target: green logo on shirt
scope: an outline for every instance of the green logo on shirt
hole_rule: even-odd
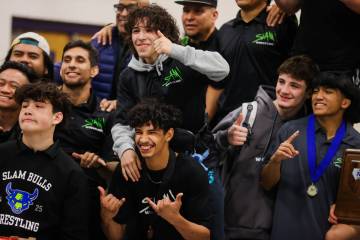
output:
[[[170,69],[169,75],[164,78],[164,84],[163,82],[162,86],[167,87],[172,84],[177,83],[182,81],[181,72],[178,67],[177,67]]]
[[[98,118],[88,119],[87,120],[86,118],[85,123],[82,127],[87,129],[91,129],[99,132],[103,132],[103,129],[105,125],[105,119],[100,117],[96,117]]]
[[[341,168],[342,164],[342,159],[343,158],[339,157],[335,159],[333,163],[335,167],[340,168]]]
[[[181,45],[186,46],[188,45],[190,40],[188,36],[184,36],[180,41]]]
[[[276,39],[276,33],[269,31],[265,31],[267,32],[257,34],[256,37],[256,39],[252,42],[254,43],[262,45],[268,45],[273,46]]]

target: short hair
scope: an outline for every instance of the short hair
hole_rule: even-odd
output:
[[[50,102],[53,108],[53,113],[62,112],[63,116],[63,121],[59,125],[63,126],[66,124],[68,115],[69,115],[71,107],[71,103],[67,95],[60,90],[54,83],[37,82],[35,83],[27,84],[19,88],[15,93],[15,101],[20,105],[26,100],[30,100],[39,101],[43,102],[48,101]]]
[[[312,85],[313,89],[317,88],[321,86],[340,90],[341,93],[347,98],[351,100],[351,104],[349,108],[345,110],[344,116],[345,120],[351,123],[355,123],[360,121],[360,90],[352,81],[351,77],[346,74],[342,72],[330,71],[320,72],[315,78]]]
[[[73,48],[79,47],[87,51],[89,55],[89,59],[91,67],[97,66],[98,64],[98,60],[99,56],[98,55],[98,51],[92,46],[90,42],[85,42],[81,40],[74,40],[76,41],[72,41],[66,44],[64,48],[63,47],[62,59],[62,61],[65,53],[65,52]]]
[[[12,61],[6,61],[0,68],[0,73],[1,73],[6,70],[11,69],[12,69],[16,70],[20,72],[27,78],[30,83],[32,83],[38,80],[38,77],[35,72],[24,64],[18,62]]]
[[[132,108],[128,113],[128,121],[130,126],[134,128],[142,126],[151,122],[154,128],[162,129],[165,133],[171,128],[176,128],[180,126],[181,122],[182,115],[180,110],[170,105],[162,103],[155,99],[144,99],[139,103]]]
[[[149,28],[154,31],[160,30],[169,40],[175,43],[179,42],[180,35],[179,30],[177,26],[176,21],[165,9],[155,4],[151,4],[151,5],[138,8],[128,16],[128,20],[125,26],[126,33],[128,38],[127,40],[130,47],[135,54],[136,54],[131,38],[132,30],[136,25],[140,21],[144,20]]]
[[[319,68],[315,62],[309,57],[305,55],[297,55],[299,56],[294,56],[289,58],[286,60],[279,66],[277,71],[279,75],[282,74],[287,74],[291,75],[291,77],[296,79],[299,80],[304,80],[306,84],[307,89],[311,88],[313,79],[315,78],[319,71]]]
[[[42,76],[37,76],[39,77],[43,77],[47,79],[51,79],[51,81],[53,81],[54,75],[54,64],[52,60],[48,54],[43,50],[40,48],[42,52],[43,57],[44,65],[47,70],[47,74],[45,74]],[[14,46],[9,49],[5,58],[5,61],[10,61],[10,59]]]

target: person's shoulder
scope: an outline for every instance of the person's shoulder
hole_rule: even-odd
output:
[[[0,144],[0,154],[13,153],[15,153],[17,148],[18,148],[17,145],[17,141],[15,140],[8,140],[8,141],[1,143]]]
[[[191,178],[192,178],[196,176],[206,176],[206,172],[204,168],[191,156],[186,154],[180,153],[179,153],[176,159],[177,162],[176,167],[177,165],[177,170],[182,172],[182,174],[183,174]]]
[[[219,31],[220,35],[222,32],[227,30],[228,29],[233,27],[234,23],[236,20],[236,18],[234,18],[226,22],[220,27]]]
[[[76,163],[75,160],[66,153],[60,148],[58,149],[57,150],[56,155],[54,159],[54,167],[58,168],[63,174],[69,174],[73,172],[78,172],[83,173],[83,171],[79,165],[79,164]]]
[[[349,128],[347,136],[345,138],[349,143],[351,145],[356,148],[360,148],[360,133],[350,124],[348,124],[347,127]]]

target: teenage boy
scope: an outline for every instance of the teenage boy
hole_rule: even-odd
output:
[[[25,85],[17,90],[15,99],[21,107],[19,118],[19,124],[23,134],[21,138],[1,144],[0,149],[0,173],[1,177],[0,186],[1,191],[0,214],[0,234],[7,236],[34,237],[38,239],[88,239],[87,232],[88,190],[87,179],[78,165],[67,155],[61,149],[57,141],[54,144],[53,135],[56,127],[62,123],[68,112],[69,104],[67,97],[58,90],[56,86],[48,83],[36,83]]]
[[[326,233],[330,226],[328,219],[330,205],[335,203],[342,160],[343,150],[347,148],[360,148],[360,135],[350,124],[359,120],[359,91],[352,82],[350,78],[345,75],[332,72],[322,72],[315,78],[312,96],[312,104],[313,114],[308,117],[286,123],[279,131],[275,142],[274,149],[266,159],[267,163],[264,167],[261,174],[261,183],[267,189],[277,188],[276,198],[273,219],[271,239],[324,239]]]
[[[137,182],[128,181],[122,176],[120,168],[116,169],[110,186],[109,195],[105,194],[104,189],[99,188],[101,194],[100,199],[102,207],[101,213],[103,222],[103,228],[109,239],[122,239],[127,224],[133,215],[137,217],[136,231],[138,235],[130,239],[184,239],[193,240],[210,238],[210,233],[208,228],[210,217],[210,210],[208,206],[208,185],[206,173],[200,165],[189,156],[182,154],[177,154],[169,148],[169,143],[174,134],[174,129],[180,125],[180,112],[172,106],[150,101],[137,104],[129,113],[128,118],[131,127],[135,128],[135,140],[137,148],[141,156],[141,163],[142,169],[140,173],[143,177]],[[191,178],[191,182],[186,181]]]
[[[204,118],[206,110],[205,97],[208,82],[215,84],[225,78],[229,70],[227,62],[223,59],[219,53],[197,50],[189,46],[185,47],[174,43],[179,41],[179,32],[174,18],[162,7],[155,5],[137,9],[129,16],[126,30],[131,37],[129,45],[134,54],[128,66],[122,73],[117,96],[120,103],[118,110],[117,123],[112,129],[112,134],[114,141],[114,149],[119,155],[124,176],[135,181],[140,178],[138,168],[139,164],[134,148],[133,129],[129,128],[126,119],[126,112],[144,97],[155,97],[175,106],[181,110],[184,118],[182,128],[197,133],[205,123]]]
[[[91,44],[80,40],[69,42],[63,49],[62,63],[60,73],[64,82],[60,87],[62,92],[66,93],[69,97],[72,107],[69,115],[70,117],[66,128],[57,129],[55,132],[55,138],[59,140],[61,146],[65,152],[80,162],[80,164],[90,181],[91,193],[90,198],[92,205],[90,214],[90,239],[94,239],[99,240],[104,238],[101,230],[100,223],[98,195],[97,186],[101,186],[106,187],[106,178],[111,176],[110,168],[112,163],[108,163],[116,157],[113,153],[112,148],[113,142],[111,136],[111,128],[113,124],[113,113],[102,111],[99,106],[100,99],[96,97],[91,87],[92,80],[98,73],[98,57],[97,50],[92,47]],[[112,165],[114,169],[118,162]]]
[[[219,151],[227,151],[228,157],[225,163],[224,169],[225,207],[225,227],[226,239],[269,239],[269,233],[271,228],[272,210],[272,199],[263,189],[259,183],[260,167],[264,158],[264,154],[268,148],[268,146],[274,139],[278,130],[283,123],[300,115],[304,114],[304,104],[310,95],[311,83],[317,72],[317,66],[311,59],[305,56],[295,56],[284,61],[278,69],[278,78],[275,91],[271,86],[260,86],[255,100],[256,108],[254,106],[255,116],[250,135],[248,128],[242,126],[243,119],[247,117],[243,115],[244,109],[240,107],[230,113],[214,128],[216,145]]]
[[[54,66],[52,61],[50,57],[50,48],[48,43],[46,39],[42,36],[36,33],[32,32],[26,32],[16,37],[13,41],[5,59],[7,61],[14,61],[22,63],[26,65],[30,68],[41,78],[53,79],[53,70]]]
[[[14,98],[15,91],[20,87],[31,82],[35,81],[36,77],[35,73],[25,65],[20,63],[8,61],[3,64],[0,68],[0,143],[6,142],[10,139],[15,139],[20,133],[20,129],[17,123],[20,109]]]

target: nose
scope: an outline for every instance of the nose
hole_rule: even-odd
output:
[[[22,56],[18,58],[18,62],[22,63],[28,66],[30,62],[30,61],[29,57],[25,54],[23,55]]]
[[[192,11],[187,11],[189,12],[184,12],[184,18],[186,21],[190,21],[194,19],[194,15]]]

